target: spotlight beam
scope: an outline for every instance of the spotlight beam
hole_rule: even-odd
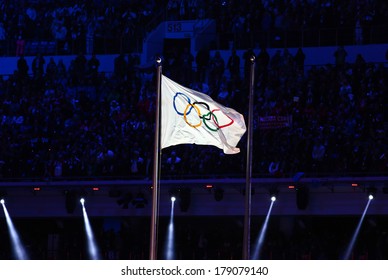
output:
[[[351,240],[348,246],[343,258],[344,260],[348,260],[349,259],[354,246],[361,228],[362,224],[368,209],[373,197],[371,198],[369,198],[366,206],[361,217],[357,226],[357,227],[354,232]]]
[[[89,258],[93,260],[98,260],[99,258],[99,256],[97,246],[95,241],[94,236],[88,217],[86,209],[84,204],[84,200],[82,198],[80,201],[82,205],[84,222],[87,239],[88,250]]]
[[[263,245],[265,237],[267,231],[267,227],[269,222],[269,220],[273,206],[275,200],[271,200],[271,203],[267,214],[263,225],[261,229],[258,237],[256,241],[255,248],[253,255],[251,259],[255,259],[253,260],[259,259]]]
[[[23,246],[18,233],[6,208],[4,200],[2,199],[1,201],[6,219],[11,240],[12,244],[12,249],[16,259],[21,260],[27,260],[28,258],[27,254]]]
[[[171,200],[171,204],[170,219],[168,228],[167,233],[166,242],[165,255],[165,259],[170,260],[171,260],[175,259],[174,236],[174,208],[175,200]]]

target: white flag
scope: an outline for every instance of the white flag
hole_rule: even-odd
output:
[[[216,102],[207,95],[187,88],[162,75],[161,88],[161,148],[182,144],[213,145],[223,150],[225,154],[232,154],[239,153],[240,149],[236,147],[246,130],[244,116],[233,109],[224,106]]]

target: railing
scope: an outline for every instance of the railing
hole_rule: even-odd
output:
[[[115,176],[57,176],[18,177],[20,178],[8,177],[1,177],[0,186],[6,184],[13,184],[35,182],[40,182],[44,184],[49,184],[60,185],[64,182],[110,182],[115,185],[118,182],[126,182],[130,181],[139,182],[144,181],[146,185],[151,179],[151,177],[144,174],[137,174],[139,175]],[[306,172],[303,176],[303,178],[310,179],[327,179],[334,178],[342,180],[349,178],[357,178],[361,181],[380,181],[384,178],[386,184],[387,174],[383,172],[330,172],[332,173],[318,172],[310,173]],[[179,175],[164,175],[162,171],[161,180],[176,181],[187,181],[188,183],[191,181],[202,180],[217,181],[228,180],[235,181],[244,179],[245,174],[241,173],[229,174],[221,173],[190,175],[181,174]],[[267,181],[280,182],[289,180],[293,180],[294,174],[284,174],[278,178],[268,173],[255,173],[251,175],[253,179],[264,179]]]

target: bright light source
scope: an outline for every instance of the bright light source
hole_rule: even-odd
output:
[[[269,191],[270,194],[270,198],[272,202],[275,202],[277,198],[278,194],[278,192],[277,188],[271,188]]]
[[[369,196],[369,200],[375,199],[374,198],[374,197],[371,193]]]
[[[85,200],[84,198],[81,198],[80,201],[81,204],[84,204]]]
[[[171,199],[172,202],[175,202],[176,201],[176,197],[174,196],[172,196]]]
[[[5,202],[4,199],[1,199],[0,202],[2,204],[6,203]]]

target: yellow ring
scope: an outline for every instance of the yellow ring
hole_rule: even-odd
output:
[[[201,119],[199,123],[194,125],[189,123],[186,116],[187,114],[188,109],[189,107],[193,107],[197,112],[199,117],[200,117],[200,112],[199,108],[195,105],[191,104],[188,104],[185,109],[183,114],[185,122],[191,127],[196,128],[200,126],[201,126],[202,122]]]

